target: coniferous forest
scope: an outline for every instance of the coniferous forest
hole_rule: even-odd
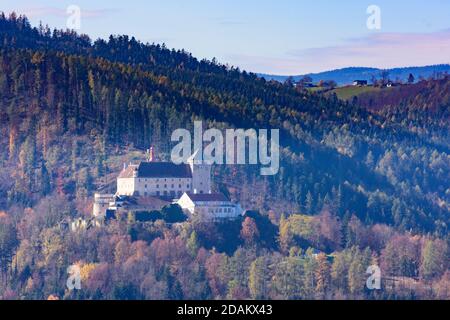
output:
[[[450,218],[450,77],[430,78],[386,92],[371,92],[347,101],[341,100],[334,94],[328,95],[265,79],[214,60],[199,60],[183,50],[168,49],[165,45],[143,43],[130,36],[112,36],[94,41],[73,31],[51,30],[43,24],[33,28],[25,16],[1,14],[0,23],[0,299],[316,299],[450,299]],[[167,218],[144,222],[133,214],[103,226],[72,232],[65,226],[73,219],[91,217],[93,193],[114,191],[116,178],[124,163],[145,159],[145,150],[154,145],[160,159],[168,160],[172,146],[170,135],[177,128],[192,128],[195,120],[202,120],[208,128],[279,128],[281,151],[280,173],[273,176],[260,176],[258,166],[214,166],[214,189],[228,195],[249,210],[237,221],[209,222],[193,219],[177,225]],[[81,266],[82,290],[69,291],[66,286],[67,268],[74,264]],[[367,267],[378,265],[382,273],[382,290],[370,290],[366,287]]]

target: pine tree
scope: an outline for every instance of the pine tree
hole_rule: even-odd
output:
[[[331,280],[331,276],[330,272],[331,270],[330,265],[325,254],[322,253],[317,256],[317,268],[315,273],[316,283],[316,297],[322,300],[326,298],[327,293],[330,288]]]
[[[42,162],[41,167],[40,176],[40,180],[41,184],[39,189],[40,189],[41,194],[44,196],[50,193],[51,191],[51,187],[50,176],[44,162]]]
[[[308,214],[313,214],[314,212],[314,200],[312,195],[310,191],[308,191],[306,198],[306,209]]]

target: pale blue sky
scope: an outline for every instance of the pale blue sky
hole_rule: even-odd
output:
[[[307,1],[303,0],[148,0],[129,1],[41,0],[0,0],[0,10],[7,12],[14,10],[19,13],[26,13],[35,26],[41,21],[53,27],[65,28],[67,19],[65,11],[70,4],[78,5],[82,10],[81,32],[88,34],[93,38],[106,38],[111,34],[129,34],[145,42],[165,42],[168,47],[190,51],[197,57],[216,58],[221,62],[234,65],[250,71],[277,74],[299,74],[349,66],[362,66],[385,67],[450,63],[450,1],[446,0],[346,0],[342,1],[326,0]],[[366,26],[368,5],[377,4],[381,10],[381,30],[369,30]]]

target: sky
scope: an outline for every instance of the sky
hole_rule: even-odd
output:
[[[199,58],[215,58],[220,62],[229,64],[251,72],[285,75],[295,75],[353,66],[362,66],[384,68],[450,63],[450,0],[344,0],[340,1],[330,0],[141,0],[134,1],[78,0],[0,0],[0,11],[26,14],[34,26],[41,21],[53,28],[66,28],[69,15],[65,12],[70,5],[77,5],[81,11],[79,32],[87,34],[93,39],[106,38],[111,34],[127,34],[145,42],[165,43],[167,47],[187,50]],[[368,7],[374,5],[379,8],[379,28],[368,28],[367,21],[373,21],[373,11],[367,13]]]

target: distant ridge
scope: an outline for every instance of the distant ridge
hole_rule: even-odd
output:
[[[355,80],[366,80],[370,82],[372,77],[380,78],[380,75],[383,69],[364,67],[349,67],[347,68],[339,69],[317,73],[313,73],[293,76],[294,80],[297,81],[305,76],[310,76],[313,80],[313,82],[317,82],[321,80],[334,80],[340,85],[344,85],[352,83]],[[391,80],[395,80],[399,79],[405,82],[411,72],[417,80],[420,77],[428,78],[436,73],[443,72],[441,73],[450,72],[450,64],[441,64],[439,65],[434,65],[418,67],[404,67],[400,68],[386,69],[389,73],[389,77]],[[283,76],[263,74],[259,74],[257,75],[264,78],[267,80],[274,80],[282,82],[286,80],[289,76]]]

